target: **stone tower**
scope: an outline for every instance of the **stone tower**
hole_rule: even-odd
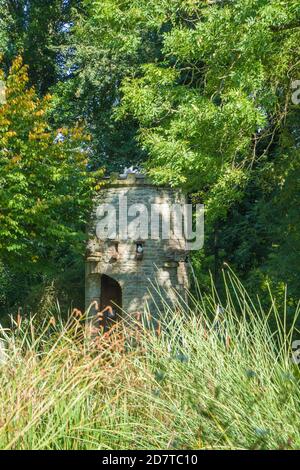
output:
[[[119,315],[122,311],[132,314],[143,311],[147,303],[150,309],[153,301],[160,306],[160,297],[156,290],[151,288],[151,282],[160,288],[165,300],[171,303],[174,295],[174,291],[178,291],[180,295],[184,295],[188,286],[187,255],[184,236],[167,238],[163,235],[160,225],[160,236],[153,238],[151,230],[153,222],[151,217],[154,208],[160,207],[161,213],[158,220],[162,221],[163,213],[175,204],[184,204],[186,200],[184,195],[180,191],[166,187],[154,186],[144,175],[132,173],[107,181],[96,197],[89,228],[89,239],[87,248],[86,269],[86,309],[90,306],[92,302],[97,301],[101,309],[107,306],[119,306]],[[124,239],[119,232],[120,224],[120,198],[126,199],[129,212],[139,210],[141,204],[146,208],[147,226],[149,230],[149,237],[137,230],[133,234],[131,238]],[[109,205],[115,207],[116,223],[116,233],[111,233],[109,238],[99,237],[97,227],[104,214],[103,209],[99,210],[104,205]],[[173,217],[171,212],[169,219],[171,230]],[[128,221],[135,218],[128,217]]]

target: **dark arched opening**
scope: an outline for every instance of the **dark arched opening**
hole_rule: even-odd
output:
[[[106,275],[101,275],[101,311],[107,307],[111,307],[119,318],[121,313],[122,307],[122,290],[120,285],[117,281],[110,277]]]

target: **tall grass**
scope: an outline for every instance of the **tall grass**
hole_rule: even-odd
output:
[[[285,310],[279,312],[272,298],[268,313],[257,309],[237,279],[231,275],[226,282],[226,300],[221,304],[215,291],[204,297],[190,298],[188,304],[178,297],[177,305],[160,307],[161,322],[151,323],[148,314],[130,321],[117,324],[108,332],[91,335],[83,316],[75,310],[66,324],[45,314],[45,322],[36,324],[35,319],[24,320],[19,316],[13,323],[12,328],[1,332],[3,353],[0,368],[0,449],[246,449],[279,449],[300,448],[300,396],[298,367],[291,361],[291,340],[298,335],[293,322],[288,328]],[[269,322],[277,325],[272,330]]]

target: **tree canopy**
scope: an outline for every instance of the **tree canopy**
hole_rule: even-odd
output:
[[[88,172],[88,153],[89,137],[78,124],[72,128],[53,129],[49,123],[47,115],[52,96],[48,95],[40,99],[33,88],[28,87],[28,69],[18,57],[13,63],[7,78],[0,76],[6,85],[6,102],[0,106],[0,254],[2,261],[12,263],[16,262],[20,270],[29,263],[47,265],[50,253],[53,261],[60,256],[66,246],[76,246],[83,238],[82,233],[86,219],[87,209],[91,203],[92,194],[96,179],[101,174]]]
[[[294,84],[300,75],[299,65],[300,9],[298,1],[268,0],[204,1],[148,1],[91,0],[83,2],[86,11],[79,16],[71,35],[71,41],[74,46],[74,63],[78,68],[74,76],[79,104],[84,102],[87,115],[93,116],[95,108],[100,119],[106,116],[112,136],[121,144],[119,129],[130,130],[130,145],[139,149],[137,156],[155,181],[185,188],[193,200],[206,203],[206,249],[193,258],[199,275],[205,284],[205,274],[210,268],[216,275],[226,261],[255,289],[272,282],[280,289],[287,281],[296,299],[299,286],[298,232],[299,222],[298,202],[299,160],[299,107],[292,98]],[[109,165],[131,147],[121,145],[116,152],[102,151]],[[96,120],[92,126],[94,134],[101,140],[103,136]],[[125,153],[125,160],[134,161],[135,154]],[[93,98],[87,99],[84,90],[92,90]]]
[[[0,115],[11,122],[1,128],[2,175],[10,189],[2,196],[7,216],[2,255],[9,261],[8,252],[46,252],[56,239],[75,237],[77,227],[68,220],[64,208],[73,203],[75,212],[90,196],[85,185],[95,170],[118,171],[125,166],[140,165],[158,182],[185,189],[192,201],[204,203],[206,207],[205,249],[193,255],[194,270],[205,288],[211,270],[217,283],[222,266],[229,264],[255,293],[271,284],[280,296],[286,283],[295,302],[299,297],[300,256],[299,175],[300,65],[299,61],[300,7],[298,0],[95,0],[43,2],[39,0],[0,1],[1,15],[0,50],[4,52],[5,74],[15,55],[21,53],[30,75],[17,60],[8,79],[8,96],[15,96],[10,87],[18,88],[17,101],[27,100],[27,112],[15,107],[10,99]],[[43,209],[53,228],[44,236],[39,221]],[[85,123],[85,130],[93,139],[82,144],[82,134],[75,122]],[[29,214],[16,219],[18,204],[25,207]],[[79,188],[72,202],[67,197],[75,186]],[[82,163],[87,157],[90,174],[86,175]],[[38,234],[34,243],[28,235],[31,229]],[[59,128],[64,136],[61,142],[55,142]],[[81,150],[73,153],[78,137]],[[31,133],[36,136],[40,133],[46,136],[31,139]],[[16,187],[20,188],[18,197],[13,195]],[[24,170],[31,176],[23,180]],[[34,221],[34,229],[30,226],[29,219]],[[46,96],[51,91],[51,102]],[[29,88],[34,85],[38,93]],[[24,155],[20,164],[21,149]],[[44,160],[40,158],[43,147]]]

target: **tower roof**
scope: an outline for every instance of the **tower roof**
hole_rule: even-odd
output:
[[[135,173],[125,173],[123,174],[113,173],[109,176],[105,177],[104,180],[107,185],[111,187],[118,186],[158,186],[153,183],[149,177],[144,174],[140,173]]]

